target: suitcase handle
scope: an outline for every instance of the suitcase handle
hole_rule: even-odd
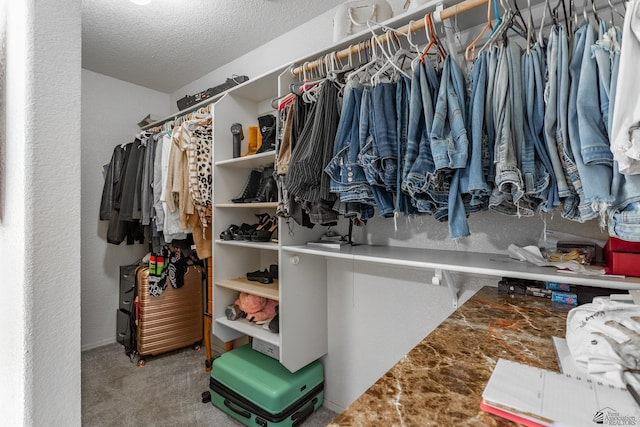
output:
[[[251,413],[245,410],[240,409],[233,406],[231,402],[229,400],[225,399],[224,401],[224,405],[232,411],[246,418],[251,418]]]
[[[294,422],[293,421],[292,427],[297,427],[313,413],[315,406],[318,401],[318,397],[314,397],[309,403],[309,405],[301,411],[294,413],[291,418]]]

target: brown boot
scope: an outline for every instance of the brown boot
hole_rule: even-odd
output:
[[[250,126],[247,128],[248,136],[247,142],[248,144],[248,149],[247,153],[243,154],[242,157],[255,154],[261,146],[261,134],[258,126]]]

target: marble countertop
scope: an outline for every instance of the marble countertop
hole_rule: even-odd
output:
[[[559,369],[551,336],[565,337],[566,312],[554,311],[549,299],[501,294],[493,287],[485,287],[480,290],[426,337],[362,395],[330,423],[330,427],[369,426],[505,426],[514,424],[480,410],[481,395],[498,359],[503,358],[555,371]]]

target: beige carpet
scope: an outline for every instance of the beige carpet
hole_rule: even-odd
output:
[[[236,427],[242,425],[209,403],[204,405],[201,401],[201,393],[208,390],[209,373],[204,370],[205,353],[204,349],[197,351],[189,348],[153,357],[147,357],[145,366],[139,367],[126,356],[122,347],[118,343],[83,352],[82,357],[82,425],[93,427],[118,426],[144,427],[195,426]],[[324,427],[335,417],[336,413],[322,408],[303,423],[304,427]]]

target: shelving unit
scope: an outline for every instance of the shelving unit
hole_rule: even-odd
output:
[[[246,273],[267,268],[272,264],[280,264],[280,248],[284,237],[287,244],[297,243],[288,236],[286,224],[280,218],[277,233],[271,237],[277,237],[279,243],[219,239],[220,234],[232,224],[255,224],[257,220],[256,214],[267,213],[275,215],[278,203],[234,203],[230,201],[239,196],[252,170],[275,165],[275,151],[237,158],[232,158],[232,137],[230,128],[233,123],[241,123],[245,131],[248,126],[257,125],[257,117],[267,113],[276,114],[272,109],[271,101],[278,96],[279,77],[283,70],[277,70],[254,79],[226,92],[212,107],[214,125],[213,142],[213,233],[214,237],[213,254],[213,289],[214,313],[213,332],[217,337],[226,342],[250,336],[265,342],[278,349],[277,354],[281,363],[293,372],[327,353],[326,334],[326,291],[318,298],[317,292],[304,292],[307,283],[290,283],[296,291],[288,291],[286,296],[282,289],[283,277],[268,286],[246,280]],[[239,293],[243,291],[279,301],[278,309],[280,316],[279,333],[274,333],[260,325],[253,324],[244,319],[228,320],[224,314],[227,306],[234,303]],[[247,151],[245,138],[241,152]],[[304,238],[305,233],[299,233],[300,238]]]

